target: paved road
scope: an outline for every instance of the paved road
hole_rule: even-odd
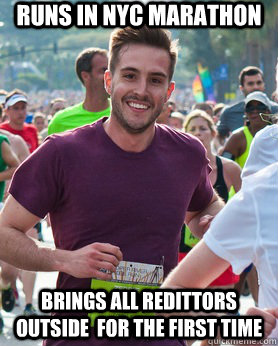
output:
[[[19,281],[18,288],[19,286],[20,302],[20,306],[15,308],[11,313],[2,312],[4,319],[5,326],[4,331],[2,335],[0,335],[0,346],[42,346],[42,340],[30,340],[20,341],[15,338],[13,332],[13,322],[16,316],[21,315],[24,307],[24,296],[23,296],[21,283]],[[56,283],[57,273],[38,273],[37,279],[35,287],[34,300],[34,305],[37,306],[37,300],[38,292],[43,288],[54,288]],[[252,298],[248,297],[241,298],[241,313],[244,313],[248,307],[252,306]],[[44,228],[43,233],[45,241],[50,244],[52,243],[51,230]],[[198,346],[199,343],[194,343],[194,346]]]

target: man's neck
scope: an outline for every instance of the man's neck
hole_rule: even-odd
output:
[[[108,108],[109,106],[109,102],[107,94],[103,93],[102,94],[94,93],[91,92],[87,90],[86,91],[85,99],[83,103],[83,108],[88,111],[91,112],[99,112],[104,110]]]
[[[143,151],[147,149],[147,148],[151,143],[153,139],[155,132],[155,128],[154,124],[152,125],[146,130],[142,133],[134,134],[130,133],[121,126],[113,116],[110,116],[108,120],[103,124],[105,132],[118,147],[127,152],[131,152],[138,153]]]

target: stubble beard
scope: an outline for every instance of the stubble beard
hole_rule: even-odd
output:
[[[163,106],[162,104],[161,109],[157,109],[153,111],[153,112],[147,121],[144,125],[137,125],[130,123],[123,114],[123,112],[118,102],[114,101],[112,97],[112,103],[111,101],[112,107],[112,113],[115,117],[120,125],[129,133],[132,134],[139,134],[145,132],[149,127],[153,125],[160,114],[162,110]]]

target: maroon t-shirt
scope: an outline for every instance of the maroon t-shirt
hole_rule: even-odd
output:
[[[15,174],[9,191],[16,200],[32,213],[43,218],[49,211],[56,248],[74,250],[94,242],[107,242],[120,247],[124,260],[154,264],[161,264],[163,258],[165,275],[177,265],[178,251],[181,230],[187,210],[196,211],[201,210],[207,206],[212,197],[213,192],[208,175],[210,169],[203,145],[192,136],[175,131],[166,126],[156,125],[154,140],[147,149],[139,153],[126,152],[119,148],[104,131],[103,124],[104,118],[94,123],[65,133],[50,136],[20,167]],[[57,284],[59,289],[89,289],[91,279],[78,279],[64,273],[60,273]],[[82,345],[83,342],[55,340],[48,341],[47,345]],[[177,345],[177,340],[152,340],[150,345]],[[92,343],[86,341],[86,345],[108,345],[108,340],[96,340]],[[136,345],[146,344],[144,340],[132,340],[129,344]],[[119,345],[124,343],[120,340]],[[115,346],[117,341],[113,340]]]

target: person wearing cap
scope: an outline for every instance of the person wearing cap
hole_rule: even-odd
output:
[[[256,266],[260,280],[258,306],[263,309],[278,308],[277,298],[278,294],[278,219],[277,215],[278,195],[278,124],[266,127],[257,133],[252,142],[249,155],[242,173],[242,188],[226,205],[214,219],[204,237],[192,251],[166,279],[161,288],[204,288],[231,264],[234,272],[239,273],[252,261]],[[278,336],[278,315],[276,311],[276,326],[269,337],[274,338],[277,344]]]
[[[217,125],[218,136],[221,143],[234,131],[244,125],[244,115],[245,101],[244,99],[236,103],[225,107],[222,111],[220,115],[220,119]],[[259,68],[255,66],[245,66],[240,72],[238,77],[239,81],[239,89],[245,97],[252,92],[257,91],[265,92],[265,84],[264,80],[263,71]],[[271,111],[274,113],[278,111],[278,104],[274,102],[270,101],[271,107]]]
[[[6,95],[5,104],[4,104],[6,115],[8,116],[8,120],[0,124],[0,129],[3,129],[12,133],[12,134],[19,135],[25,140],[31,153],[38,147],[38,136],[37,131],[34,125],[28,124],[25,123],[26,116],[27,112],[27,97],[23,91],[16,89]]]
[[[246,125],[233,132],[231,136],[228,140],[224,146],[223,152],[223,156],[229,156],[229,158],[232,158],[243,168],[249,153],[251,143],[255,134],[266,126],[270,123],[270,118],[266,115],[271,113],[271,106],[270,101],[265,93],[258,91],[248,94],[245,100],[245,111]]]
[[[256,91],[247,95],[245,102],[245,111],[246,125],[235,131],[232,134],[224,146],[223,153],[222,155],[229,158],[233,158],[243,169],[249,153],[251,143],[256,133],[265,127],[270,123],[270,117],[267,115],[271,113],[271,104],[266,94],[260,91]],[[236,289],[241,293],[244,286],[245,279],[247,279],[249,288],[256,303],[257,302],[258,296],[258,281],[255,267],[250,265],[241,275],[239,283],[236,285]]]
[[[25,123],[27,111],[27,97],[25,93],[19,89],[15,89],[6,95],[4,107],[5,107],[5,112],[8,117],[7,121],[0,124],[0,129],[10,132],[12,134],[21,136],[27,145],[30,153],[32,153],[38,146],[38,135],[36,127],[34,125]],[[36,273],[27,271],[23,271],[22,274],[23,289],[25,294],[26,305],[24,310],[24,314],[29,315],[35,314],[35,310],[32,304],[32,299],[34,286],[36,277]],[[2,279],[6,284],[15,282],[16,278],[15,271],[10,268],[12,267],[3,263],[2,266]],[[28,235],[36,239],[37,239],[37,232],[35,228],[33,228],[28,231]],[[22,186],[23,190],[24,186]]]

